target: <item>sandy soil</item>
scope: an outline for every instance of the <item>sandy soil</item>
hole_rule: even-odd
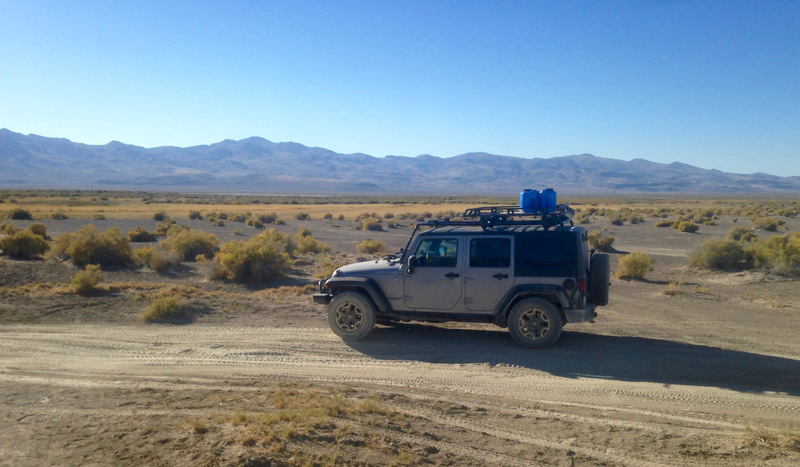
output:
[[[283,282],[259,289],[208,281],[201,265],[192,264],[167,277],[143,270],[104,271],[107,293],[80,298],[65,289],[76,268],[56,261],[0,261],[0,465],[305,465],[798,465],[800,458],[800,292],[797,281],[752,272],[723,274],[690,270],[685,254],[705,239],[724,235],[734,223],[723,218],[717,226],[703,226],[698,234],[683,234],[647,223],[610,228],[619,252],[645,250],[658,262],[646,281],[613,281],[611,299],[594,324],[569,325],[555,347],[537,352],[515,346],[505,330],[490,325],[416,324],[380,327],[366,340],[347,345],[326,328],[322,308],[311,303],[308,287],[315,268],[309,257]],[[367,236],[385,241],[393,250],[405,245],[406,228],[382,233],[355,231],[351,225],[293,221],[282,228],[291,233],[307,225],[318,238],[355,257],[354,245]],[[182,324],[143,324],[139,318],[153,293],[169,287],[190,297],[196,317]],[[679,278],[684,282],[679,295],[664,295],[666,284]],[[51,235],[78,228],[47,220]],[[788,227],[799,230],[798,220],[791,220]],[[256,232],[242,227],[245,237]]]

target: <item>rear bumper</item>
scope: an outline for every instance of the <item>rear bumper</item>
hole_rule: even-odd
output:
[[[565,309],[563,310],[566,318],[567,323],[588,322],[593,321],[597,315],[596,310],[596,306],[592,304],[588,304],[585,308],[577,308]]]
[[[329,304],[332,298],[332,294],[326,293],[315,293],[314,295],[313,293],[313,298],[314,302],[318,304],[325,305]]]

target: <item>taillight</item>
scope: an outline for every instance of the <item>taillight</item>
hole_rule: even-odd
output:
[[[587,281],[586,279],[583,279],[579,280],[579,290],[582,292],[586,292],[587,288]]]

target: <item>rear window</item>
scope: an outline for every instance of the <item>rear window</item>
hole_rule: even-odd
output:
[[[576,269],[577,253],[577,239],[571,235],[537,235],[535,236],[519,236],[516,241],[515,268],[515,276],[577,276]]]

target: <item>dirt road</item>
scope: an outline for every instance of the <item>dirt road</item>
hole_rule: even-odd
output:
[[[800,361],[791,358],[761,355],[646,338],[620,337],[566,331],[563,344],[542,353],[515,347],[504,330],[488,328],[460,329],[415,325],[379,328],[368,340],[348,345],[323,327],[274,328],[213,325],[170,326],[48,325],[12,325],[0,327],[0,384],[5,388],[0,436],[0,462],[10,465],[102,460],[87,456],[70,458],[74,443],[42,450],[47,430],[92,415],[102,424],[133,417],[131,405],[144,403],[130,393],[176,391],[186,395],[184,408],[171,407],[175,417],[191,409],[208,410],[197,406],[198,394],[228,391],[257,392],[264,382],[286,381],[340,384],[389,396],[401,394],[408,400],[396,402],[412,425],[407,431],[390,430],[388,436],[470,464],[527,465],[538,462],[545,464],[677,465],[737,464],[744,461],[787,466],[799,459],[792,451],[776,457],[752,442],[755,429],[796,427],[800,414]],[[422,424],[443,435],[431,438],[416,434]],[[82,398],[98,394],[96,405]]]

